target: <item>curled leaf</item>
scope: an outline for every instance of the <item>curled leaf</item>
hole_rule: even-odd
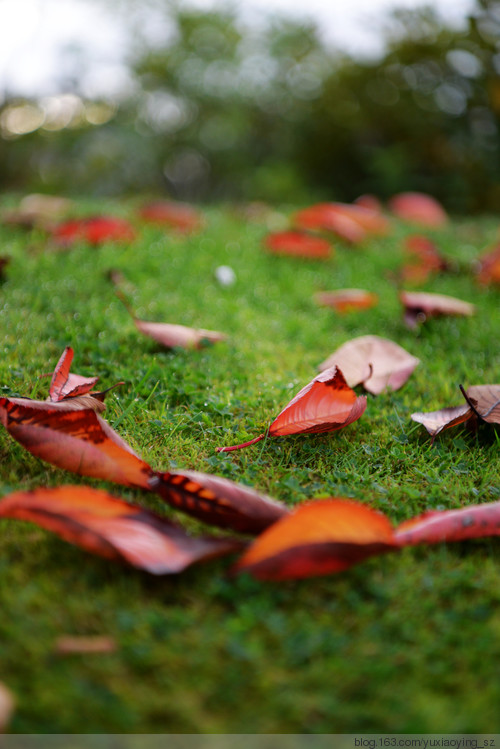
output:
[[[280,503],[248,487],[217,476],[191,471],[157,473],[149,480],[149,487],[172,506],[205,522],[223,528],[230,528],[239,532],[257,534],[288,513],[288,509]]]
[[[462,423],[475,427],[478,420],[491,424],[500,424],[500,385],[483,385],[471,386],[466,391],[460,386],[461,391],[466,401],[463,405],[445,408],[432,412],[420,412],[414,413],[410,416],[414,421],[423,424],[433,439],[443,430]]]
[[[402,291],[400,294],[400,300],[404,308],[404,320],[408,327],[412,328],[416,328],[418,324],[432,317],[449,315],[466,316],[472,316],[475,312],[475,306],[467,302],[451,297],[444,295],[425,292],[414,292]]]
[[[384,515],[356,502],[338,498],[303,504],[295,511],[272,526],[258,537],[239,560],[235,568],[236,572],[249,572],[260,580],[280,580],[292,578],[301,578],[341,571],[371,556],[392,550],[394,546],[393,530],[389,521]]]
[[[400,219],[427,227],[432,228],[439,228],[447,224],[448,217],[444,209],[436,199],[423,193],[415,192],[405,192],[393,196],[389,202],[389,208]]]
[[[320,371],[336,365],[342,371],[349,386],[354,387],[361,383],[368,392],[377,395],[387,389],[397,390],[406,382],[420,361],[396,343],[375,335],[367,335],[350,340],[341,346],[319,366]]]
[[[167,348],[179,347],[188,348],[200,348],[206,345],[225,340],[227,337],[225,334],[215,331],[203,329],[198,329],[176,324],[152,322],[134,319],[135,326],[140,332],[156,341]]]
[[[365,309],[370,308],[378,304],[378,296],[374,293],[359,289],[343,289],[339,290],[326,292],[318,292],[313,299],[321,306],[331,307],[341,314],[358,309]]]
[[[56,534],[65,540],[100,556],[113,560],[121,561],[154,574],[167,574],[178,573],[193,563],[232,552],[242,547],[241,542],[227,538],[193,537],[187,535],[184,530],[165,519],[143,508],[132,505],[103,491],[79,486],[63,486],[55,488],[41,488],[31,491],[12,493],[0,501],[0,517],[21,519],[32,522]]]
[[[431,412],[416,412],[411,414],[411,419],[416,422],[421,423],[426,429],[433,439],[443,430],[468,421],[475,416],[473,410],[466,404],[458,406],[445,408]]]
[[[64,351],[59,360],[54,371],[49,388],[49,399],[53,402],[58,402],[69,397],[77,396],[89,393],[99,378],[98,377],[88,378],[70,373],[70,368],[74,355],[73,349],[68,345]]]
[[[330,243],[325,239],[308,234],[296,231],[270,233],[265,239],[265,246],[273,253],[279,255],[286,255],[306,258],[321,259],[328,259],[332,249]]]
[[[34,455],[60,468],[79,474],[110,481],[128,486],[133,486],[147,489],[152,470],[112,428],[91,409],[75,410],[73,406],[64,402],[52,404],[20,398],[0,398],[0,420],[12,437]]]
[[[360,418],[366,408],[366,397],[356,395],[352,389],[348,386],[340,369],[335,366],[322,372],[300,391],[280,413],[272,423],[267,432],[246,443],[230,447],[217,448],[217,452],[227,452],[245,447],[256,443],[265,438],[266,434],[272,437],[311,433],[321,433],[339,430]]]

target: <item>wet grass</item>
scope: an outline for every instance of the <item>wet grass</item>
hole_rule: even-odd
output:
[[[460,272],[431,279],[424,289],[456,296],[478,305],[475,318],[436,318],[412,332],[404,328],[394,275],[402,260],[402,239],[415,229],[398,223],[392,235],[353,250],[338,242],[331,261],[317,262],[270,256],[261,249],[266,227],[229,207],[206,210],[207,227],[198,235],[183,237],[142,225],[135,243],[94,248],[81,244],[66,252],[53,252],[42,233],[0,226],[3,253],[12,257],[1,292],[1,393],[45,398],[48,382],[38,376],[52,369],[66,344],[75,347],[74,373],[100,376],[102,388],[124,379],[127,385],[110,396],[106,419],[156,469],[182,467],[215,473],[252,486],[292,505],[314,497],[343,496],[356,498],[400,521],[420,512],[500,499],[498,434],[486,427],[474,436],[460,427],[442,434],[432,446],[424,428],[410,420],[410,413],[463,402],[457,386],[500,382],[500,291],[480,288],[470,272],[478,255],[496,239],[496,223],[485,219],[453,222],[447,230],[431,233],[444,253],[460,262]],[[0,677],[17,696],[17,708],[10,730],[21,733],[220,733],[499,732],[500,546],[495,538],[433,548],[409,549],[398,555],[374,559],[343,574],[300,582],[261,584],[246,576],[230,578],[224,560],[192,568],[178,577],[156,578],[97,559],[30,525],[3,520],[0,536]],[[335,434],[271,439],[237,453],[217,454],[214,447],[255,438],[300,388],[315,376],[317,365],[344,341],[369,332],[391,338],[422,360],[402,390],[368,398],[368,409],[358,422]],[[69,483],[91,484],[169,514],[169,509],[142,493],[67,474],[36,459],[1,431],[1,491]],[[225,331],[229,341],[198,351],[164,350],[138,333],[105,276],[110,268],[120,269],[128,279],[131,301],[139,317]],[[378,307],[341,316],[313,304],[314,291],[357,286],[380,294]],[[55,640],[62,635],[112,635],[119,648],[110,654],[61,656],[55,652]],[[221,287],[214,273],[219,265],[231,265],[237,278],[233,286]],[[129,216],[132,204],[84,205],[81,211],[101,209]]]

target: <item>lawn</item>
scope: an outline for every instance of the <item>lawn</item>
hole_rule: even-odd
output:
[[[487,219],[456,219],[448,228],[429,232],[446,256],[458,261],[459,271],[435,276],[420,288],[457,297],[478,305],[475,317],[436,317],[412,332],[404,326],[395,275],[402,262],[402,240],[416,229],[395,220],[390,237],[374,239],[355,249],[337,241],[333,257],[325,262],[273,256],[261,247],[266,226],[233,206],[206,208],[206,226],[200,233],[184,236],[140,223],[136,241],[93,248],[83,242],[66,251],[53,251],[44,233],[0,225],[1,253],[12,257],[0,290],[2,327],[1,394],[46,398],[49,381],[38,376],[51,371],[67,344],[76,350],[72,371],[99,377],[103,388],[123,379],[126,384],[108,397],[105,418],[155,469],[188,468],[222,476],[252,486],[292,506],[312,498],[335,496],[356,498],[399,522],[429,509],[444,509],[500,500],[499,434],[485,425],[476,436],[460,426],[440,434],[433,445],[424,428],[410,420],[410,413],[461,404],[458,386],[500,382],[500,290],[479,287],[472,274],[475,258],[496,240],[498,222]],[[341,574],[301,581],[262,584],[246,575],[231,578],[227,559],[194,566],[178,576],[154,577],[95,557],[28,523],[1,521],[0,546],[0,678],[16,696],[17,708],[9,729],[16,733],[211,733],[499,732],[500,586],[500,544],[497,538],[415,549],[372,559]],[[269,439],[238,453],[217,454],[215,447],[245,441],[260,434],[293,395],[316,375],[318,364],[347,339],[370,333],[388,337],[422,360],[404,388],[369,399],[362,419],[336,433]],[[1,492],[65,484],[91,484],[172,517],[176,514],[150,494],[68,474],[33,457],[1,429]],[[122,270],[137,317],[223,331],[229,340],[197,351],[166,350],[138,333],[108,279],[109,269]],[[341,316],[313,302],[315,291],[357,286],[379,294],[379,306]],[[104,654],[59,655],[55,644],[62,635],[109,636],[116,642],[116,651]],[[100,210],[127,217],[135,215],[136,202],[104,203],[81,202],[82,213]],[[233,286],[221,286],[214,274],[219,265],[230,265],[237,277]],[[201,523],[176,515],[192,532],[201,531]],[[266,218],[277,226],[290,208]]]

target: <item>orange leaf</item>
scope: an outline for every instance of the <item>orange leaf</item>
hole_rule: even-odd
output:
[[[474,538],[500,535],[500,502],[490,503],[465,507],[457,510],[439,511],[432,511],[400,524],[395,531],[395,541],[398,546],[414,545],[423,543],[430,544],[445,542],[457,542]]]
[[[335,366],[321,373],[298,393],[280,413],[269,427],[268,434],[272,436],[283,436],[295,434],[320,433],[338,430],[352,423],[362,415],[366,407],[366,396],[357,396],[347,384],[340,369]],[[263,439],[267,434],[262,434],[249,442],[230,447],[217,448],[217,452],[227,452],[254,444]]]
[[[291,578],[302,578],[342,571],[370,556],[392,550],[394,546],[393,528],[385,516],[361,504],[344,499],[333,498],[302,505],[294,512],[276,523],[256,539],[236,565],[236,572],[250,572],[260,580],[281,580]]]
[[[449,315],[459,315],[470,316],[475,313],[475,309],[474,305],[455,298],[444,295],[424,292],[414,292],[402,291],[400,294],[400,300],[404,307],[404,320],[408,327],[415,328],[419,322],[423,322],[431,317]]]
[[[99,379],[98,377],[86,378],[79,375],[71,374],[69,370],[73,359],[74,353],[71,347],[67,345],[55,368],[49,388],[49,399],[53,402],[57,402],[69,397],[82,395],[88,393]]]
[[[275,254],[318,259],[328,259],[332,249],[330,244],[327,240],[307,234],[295,231],[288,231],[269,234],[265,239],[265,244],[268,249]]]
[[[141,460],[111,427],[91,409],[74,410],[71,403],[62,402],[52,404],[20,398],[0,398],[0,418],[10,435],[32,454],[58,467],[79,474],[110,481],[128,486],[135,486],[147,489],[152,470],[148,464]]]
[[[231,552],[241,548],[241,542],[227,538],[189,537],[184,530],[165,519],[143,508],[132,505],[103,491],[79,486],[64,486],[55,488],[40,488],[33,491],[17,492],[9,495],[0,502],[0,517],[27,520],[55,533],[65,540],[103,557],[114,560],[119,560],[154,574],[168,574],[180,572],[192,563]]]
[[[333,232],[342,239],[353,244],[358,244],[366,238],[367,234],[366,230],[351,216],[335,208],[334,204],[328,203],[313,205],[296,213],[293,218],[294,225],[300,229],[324,230]]]
[[[389,202],[389,208],[397,217],[403,220],[431,228],[439,228],[445,225],[448,221],[448,217],[444,209],[437,200],[430,196],[419,192],[406,192],[395,195]]]
[[[318,292],[314,297],[316,302],[321,306],[331,307],[341,314],[357,309],[363,309],[370,308],[378,304],[378,296],[374,293],[359,289],[342,289],[340,290],[325,292]]]
[[[354,387],[362,382],[367,391],[375,395],[379,394],[387,388],[397,390],[405,383],[420,361],[394,342],[374,335],[367,335],[350,340],[341,346],[319,366],[320,371],[336,365],[342,371],[349,386]]]
[[[492,250],[482,256],[479,260],[479,266],[477,274],[477,279],[480,283],[485,285],[490,284],[500,284],[500,244]]]
[[[230,528],[240,532],[257,534],[288,513],[288,509],[280,503],[248,487],[220,477],[191,471],[156,473],[149,483],[149,487],[174,507],[203,521],[224,528]]]

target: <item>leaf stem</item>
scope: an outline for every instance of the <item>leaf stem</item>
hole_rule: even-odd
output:
[[[216,448],[216,451],[220,453],[223,452],[228,452],[233,451],[250,446],[259,442],[265,438],[266,434],[264,433],[257,437],[247,442],[234,446],[229,446],[220,448]]]

